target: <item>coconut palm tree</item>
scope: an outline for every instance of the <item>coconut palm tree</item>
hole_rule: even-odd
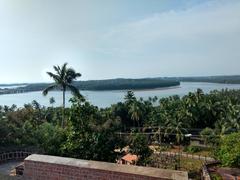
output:
[[[180,147],[181,142],[184,138],[186,133],[187,133],[187,129],[184,128],[184,126],[183,122],[179,121],[177,121],[175,120],[168,124],[165,130],[165,136],[168,137],[170,135],[175,135],[176,139],[176,140]]]
[[[130,105],[129,110],[129,115],[131,116],[131,120],[133,121],[135,127],[135,122],[139,123],[138,124],[138,129],[140,126],[140,122],[139,122],[142,115],[142,112],[138,104],[136,103],[138,102],[134,102]]]
[[[133,91],[127,91],[127,93],[124,98],[126,105],[128,106],[135,102],[136,100],[136,98]]]
[[[53,106],[54,103],[56,102],[54,97],[52,97],[49,99],[49,103]]]
[[[77,79],[79,77],[81,77],[81,74],[76,72],[75,71],[74,69],[70,68],[67,67],[67,63],[65,63],[61,66],[63,67],[57,66],[53,66],[54,70],[55,70],[56,74],[55,74],[51,72],[47,72],[47,73],[54,81],[54,83],[45,89],[43,91],[43,95],[45,96],[47,95],[49,91],[59,88],[62,90],[63,94],[63,111],[62,128],[64,124],[64,117],[65,111],[64,113],[65,105],[65,94],[67,90],[70,90],[74,96],[79,97],[79,98],[82,97],[79,91],[80,90],[73,85],[72,86],[73,81]]]

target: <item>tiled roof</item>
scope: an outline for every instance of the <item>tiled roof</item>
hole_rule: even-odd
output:
[[[138,159],[137,155],[128,154],[123,157],[121,159],[131,163],[134,161],[136,162]]]

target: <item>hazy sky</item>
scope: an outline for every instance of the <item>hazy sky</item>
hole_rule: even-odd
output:
[[[169,76],[186,76],[240,74],[240,1],[224,0],[100,0],[0,0],[0,83],[25,82],[41,82],[50,80],[45,75],[45,70],[51,70],[52,65],[60,64],[67,62],[83,75],[81,80],[94,79],[101,79],[121,77],[139,78],[144,77]]]

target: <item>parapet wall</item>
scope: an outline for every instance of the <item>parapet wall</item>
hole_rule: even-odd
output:
[[[42,155],[38,155],[34,154],[36,155],[31,155],[25,159],[24,163],[25,167],[24,174],[24,178],[27,180],[46,180],[44,179],[53,180],[87,180],[167,180],[171,179],[176,180],[187,180],[188,176],[187,172],[168,170],[159,169],[153,168],[132,166],[101,162],[81,160],[77,159],[59,157]]]

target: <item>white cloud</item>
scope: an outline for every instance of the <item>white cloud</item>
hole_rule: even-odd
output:
[[[190,45],[195,45],[203,43],[209,46],[213,46],[218,45],[219,42],[213,43],[220,38],[224,41],[229,38],[236,42],[239,40],[238,36],[240,32],[240,1],[233,3],[227,1],[224,2],[216,1],[199,5],[186,10],[178,11],[171,11],[152,15],[143,19],[133,22],[125,23],[113,28],[104,35],[102,41],[105,45],[102,51],[104,51],[115,53],[130,53],[143,52],[147,50],[152,47],[157,46],[161,47],[165,44],[173,47],[177,44],[182,43],[186,46]],[[178,51],[182,51],[180,47]]]

